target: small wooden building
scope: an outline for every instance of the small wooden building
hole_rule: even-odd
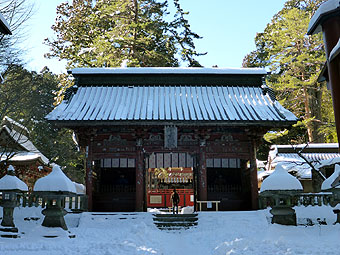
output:
[[[51,169],[49,165],[49,159],[44,156],[34,145],[29,139],[29,132],[27,128],[19,123],[6,116],[3,120],[0,129],[0,157],[1,161],[0,168],[0,178],[6,174],[8,165],[13,165],[15,169],[16,175],[18,177],[28,185],[29,191],[32,191],[35,181],[51,172]]]
[[[334,172],[334,165],[340,162],[339,143],[309,143],[311,144],[287,145],[272,145],[269,152],[268,159],[266,167],[266,171],[260,174],[259,183],[261,181],[272,173],[278,163],[285,163],[285,169],[291,174],[299,179],[303,187],[303,191],[307,193],[312,192],[320,192],[322,182]],[[323,177],[318,173],[312,170],[312,167],[308,164],[311,164],[320,171]],[[300,155],[296,152],[301,152],[301,157]]]
[[[80,146],[86,152],[86,185],[89,202],[89,208],[95,211],[142,211],[153,202],[162,204],[162,199],[168,199],[167,195],[148,198],[149,187],[156,189],[165,189],[180,188],[184,190],[191,189],[194,201],[220,201],[219,210],[239,210],[256,209],[258,205],[258,195],[256,157],[256,149],[262,138],[263,134],[273,127],[286,127],[296,122],[296,117],[277,102],[273,93],[263,82],[267,72],[263,69],[179,68],[77,68],[70,71],[75,79],[75,84],[66,94],[63,102],[48,115],[47,119],[59,125],[74,130]],[[154,173],[156,169],[178,168],[175,178],[163,178],[162,188],[149,183],[151,179],[148,173]],[[186,174],[191,178],[181,179],[180,169],[193,172]]]

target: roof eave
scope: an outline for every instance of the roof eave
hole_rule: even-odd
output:
[[[5,34],[12,35],[12,33],[7,22],[1,13],[0,14],[0,32],[4,33]]]
[[[71,121],[59,120],[47,120],[59,126],[71,128],[75,127],[79,127],[108,126],[165,126],[169,125],[184,126],[212,126],[235,127],[263,127],[274,128],[278,127],[280,128],[285,127],[289,127],[294,124],[295,124],[297,120],[268,121],[261,121],[263,120],[255,121],[193,121],[195,120],[187,121],[178,121],[166,120],[158,121],[152,120],[148,121],[144,120],[135,121],[113,121],[105,120],[97,121],[99,120],[91,121],[83,121],[75,120]]]
[[[320,5],[320,6],[312,17],[309,24],[307,31],[307,35],[312,35],[321,32],[322,28],[321,27],[324,22],[328,19],[335,16],[339,15],[340,11],[340,4],[338,0],[329,0]]]

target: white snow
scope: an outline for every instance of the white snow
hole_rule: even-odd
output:
[[[339,177],[340,173],[340,167],[337,163],[337,165],[335,165],[334,173],[329,177],[325,180],[324,181],[321,186],[321,190],[327,190],[332,188],[332,185],[336,178]],[[340,188],[340,186],[336,187],[339,188]]]
[[[82,184],[74,182],[73,182],[75,186],[76,190],[76,194],[86,194],[86,187]]]
[[[336,218],[330,207],[303,207],[295,208],[297,214],[298,222],[302,222],[309,217],[315,224],[318,218],[325,219],[328,225],[300,226],[283,226],[269,223],[270,214],[268,210],[238,212],[199,212],[198,227],[185,230],[168,232],[157,229],[152,220],[152,213],[104,213],[95,215],[89,212],[80,214],[69,214],[65,217],[70,233],[57,228],[47,228],[41,227],[43,216],[40,208],[19,208],[14,210],[14,221],[19,230],[20,238],[16,239],[0,238],[0,255],[62,255],[66,254],[79,255],[196,255],[230,255],[234,254],[249,255],[283,255],[306,254],[320,255],[331,254],[339,254],[340,245],[339,241],[340,231],[340,224],[333,225]],[[61,236],[57,238],[45,238],[41,236],[49,234]],[[73,239],[68,238],[69,233],[75,235]],[[38,221],[25,219],[39,218]]]
[[[329,61],[332,61],[337,55],[338,57],[338,55],[340,51],[340,38],[337,43],[331,51],[329,55]]]
[[[15,176],[9,175],[7,174],[0,179],[0,190],[4,191],[9,190],[17,190],[21,191],[26,192],[28,191],[28,187],[25,183]]]
[[[313,34],[321,32],[322,29],[321,26],[320,22],[321,18],[331,13],[336,11],[340,11],[340,4],[339,0],[329,0],[320,5],[320,6],[311,19],[308,27],[307,34]]]
[[[284,169],[283,163],[278,163],[280,164],[277,164],[274,172],[268,177],[264,180],[261,186],[260,192],[271,190],[302,190],[303,188],[299,180],[295,177],[288,173],[286,169]]]
[[[74,75],[89,74],[253,74],[266,75],[267,71],[263,68],[212,68],[190,67],[173,68],[169,67],[131,67],[127,68],[75,68],[69,71],[71,73]]]
[[[37,180],[34,186],[33,190],[36,191],[53,191],[57,192],[60,191],[67,192],[76,193],[76,188],[74,183],[63,173],[61,169],[58,165],[54,165],[51,173],[48,175]]]

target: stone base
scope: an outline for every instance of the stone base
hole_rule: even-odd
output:
[[[43,221],[42,226],[47,227],[59,227],[65,230],[67,230],[68,229],[64,219],[64,214],[65,216],[66,212],[64,209],[57,206],[48,206],[47,208],[42,211],[42,212],[45,216],[44,220]]]
[[[14,209],[14,207],[3,207],[3,218],[1,224],[1,226],[5,227],[9,227],[9,228],[13,227],[13,228],[15,227],[13,215]]]
[[[270,213],[273,215],[272,222],[270,223],[274,224],[274,223],[282,225],[291,225],[296,226],[297,224],[297,222],[295,210],[290,207],[274,207],[274,208],[270,210]]]
[[[3,227],[1,228],[0,229],[0,237],[5,238],[19,238],[20,236],[18,234],[18,229],[15,227]]]
[[[333,211],[336,215],[337,217],[335,222],[333,223],[335,224],[340,223],[340,210],[338,209],[334,209]]]

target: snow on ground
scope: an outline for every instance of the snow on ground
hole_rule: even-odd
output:
[[[151,254],[174,255],[178,254],[185,255],[207,255],[248,254],[257,255],[320,254],[339,254],[340,246],[340,224],[334,225],[335,217],[331,207],[297,207],[298,223],[304,218],[309,217],[316,223],[316,217],[326,218],[328,225],[298,226],[285,226],[268,224],[269,210],[238,212],[199,212],[198,227],[185,230],[168,232],[157,229],[152,220],[153,212],[141,213],[95,213],[69,214],[65,217],[70,233],[77,236],[69,239],[67,231],[61,237],[49,239],[41,237],[46,231],[50,232],[55,230],[41,227],[42,216],[39,208],[15,208],[15,222],[20,232],[25,232],[17,239],[0,238],[0,255],[7,255],[40,255],[44,254],[51,255],[71,254],[108,255],[143,255]],[[27,216],[31,220],[23,220]]]

